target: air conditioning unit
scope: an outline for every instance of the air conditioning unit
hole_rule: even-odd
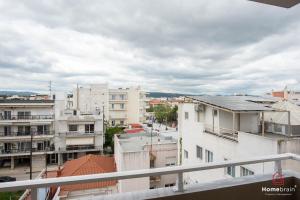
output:
[[[204,112],[204,105],[202,104],[195,104],[195,108],[194,106],[196,112]]]

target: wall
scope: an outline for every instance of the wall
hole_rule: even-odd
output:
[[[258,133],[259,131],[258,127],[258,123],[259,115],[257,113],[249,114],[241,113],[240,116],[240,130],[244,132],[254,133]]]
[[[215,162],[227,160],[251,158],[252,157],[274,154],[277,154],[277,139],[273,139],[243,132],[238,132],[238,142],[230,140],[208,133],[204,132],[204,124],[195,120],[194,103],[184,103],[179,105],[179,132],[182,139],[182,151],[186,150],[189,154],[187,160],[182,152],[181,157],[183,165],[187,165],[201,163],[205,163],[205,150],[213,151],[213,161]],[[205,182],[232,177],[225,173],[225,169],[217,169],[215,170],[211,170],[200,172],[185,173],[184,177],[186,182],[189,183]],[[257,114],[241,114],[241,129],[247,129],[253,131],[257,124]],[[262,164],[245,166],[257,174],[265,173],[269,171],[273,172],[274,168],[274,163],[266,163]],[[225,114],[223,111],[219,111],[220,121],[220,126],[229,126],[230,123],[232,127],[232,115]],[[205,113],[205,124],[212,124],[212,107],[206,106]],[[202,147],[202,160],[196,157],[196,145]],[[240,167],[235,167],[236,177],[240,176]],[[184,116],[184,112],[189,112],[189,119],[185,121]],[[224,118],[230,117],[223,122]]]

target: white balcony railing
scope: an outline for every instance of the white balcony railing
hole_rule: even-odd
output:
[[[287,160],[291,160],[300,161],[300,156],[295,154],[289,153],[281,154],[266,156],[258,157],[250,159],[245,159],[233,161],[227,161],[211,163],[183,166],[166,167],[160,168],[138,170],[99,174],[76,176],[53,178],[33,180],[19,181],[14,182],[0,183],[0,192],[15,191],[22,190],[31,189],[31,200],[38,200],[38,188],[44,188],[54,186],[59,187],[57,186],[72,184],[79,184],[93,182],[97,182],[113,180],[118,180],[140,178],[144,177],[157,176],[172,174],[178,174],[177,187],[177,192],[182,193],[184,190],[183,177],[183,173],[189,172],[206,170],[236,166],[269,162],[275,162],[275,168],[274,170],[281,173],[282,170],[281,165],[281,161]]]

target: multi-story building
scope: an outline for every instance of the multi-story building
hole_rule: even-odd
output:
[[[296,134],[287,134],[287,132],[278,133],[267,127],[267,123],[265,120],[266,115],[270,113],[289,113],[286,111],[272,107],[273,100],[263,98],[247,96],[202,96],[198,97],[187,97],[185,102],[180,104],[179,109],[179,131],[181,143],[180,147],[180,156],[182,165],[194,164],[201,163],[218,162],[235,159],[235,160],[280,153],[285,152],[300,152],[299,145],[299,141]],[[211,170],[205,173],[201,172],[185,173],[185,183],[196,183],[225,178],[267,173],[274,170],[274,163],[265,163],[263,164],[248,165],[237,167],[233,166],[228,168]],[[290,125],[289,118],[285,122]]]
[[[146,93],[139,87],[124,88],[114,89],[109,89],[108,84],[95,84],[88,87],[79,87],[73,90],[73,96],[68,100],[71,102],[70,105],[73,109],[81,110],[81,112],[87,112],[97,110],[104,110],[105,120],[112,126],[126,126],[132,123],[141,123],[145,122],[146,118],[146,109],[148,105],[148,101],[146,97]]]
[[[132,87],[128,88],[109,89],[109,121],[112,126],[117,125],[126,126],[133,123],[144,123],[146,120],[146,110],[148,107],[148,101],[146,97],[146,92],[142,91],[140,87]]]
[[[99,153],[103,151],[104,136],[103,131],[104,123],[103,119],[104,115],[103,111],[97,106],[82,110],[78,109],[71,109],[69,99],[63,94],[57,94],[55,102],[55,149],[57,157],[56,159],[58,164],[61,164],[68,160],[80,157],[89,153]]]
[[[38,163],[39,166],[43,166],[46,162],[46,152],[53,150],[54,145],[53,141],[54,135],[54,100],[40,100],[4,99],[0,101],[0,156],[1,164],[5,165],[9,160],[11,168],[14,168],[15,164],[26,162],[29,162],[31,149],[33,152],[33,162]]]
[[[177,156],[178,152],[177,145],[177,140],[171,137],[167,137],[160,135],[156,133],[151,134],[149,133],[139,133],[137,134],[125,134],[115,135],[114,141],[115,145],[115,159],[117,171],[125,171],[141,169],[159,168],[160,167],[173,166],[177,165]],[[161,176],[154,176],[136,179],[126,180],[120,180],[118,184],[119,192],[129,192],[139,190],[144,190],[165,187],[170,187],[175,185],[176,181],[176,175],[163,175]]]

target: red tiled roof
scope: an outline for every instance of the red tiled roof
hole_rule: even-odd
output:
[[[137,128],[142,128],[143,126],[142,125],[137,123],[132,123],[134,124],[129,124],[129,127],[130,125],[132,129]]]
[[[84,175],[102,173],[106,173],[115,172],[116,170],[115,162],[113,157],[102,156],[96,155],[87,155],[80,158],[68,161],[65,163],[63,169],[61,169],[59,177],[72,176]],[[67,185],[61,186],[61,190],[60,194],[62,194],[68,191],[84,190],[104,187],[113,186],[117,184],[117,181],[104,181],[102,182],[98,182],[81,184],[77,184]]]
[[[282,91],[274,91],[273,93],[272,91],[272,96],[275,97],[279,97],[284,98],[284,92]]]
[[[142,132],[145,130],[142,128],[137,128],[135,129],[126,130],[124,131],[128,134],[132,134]]]

